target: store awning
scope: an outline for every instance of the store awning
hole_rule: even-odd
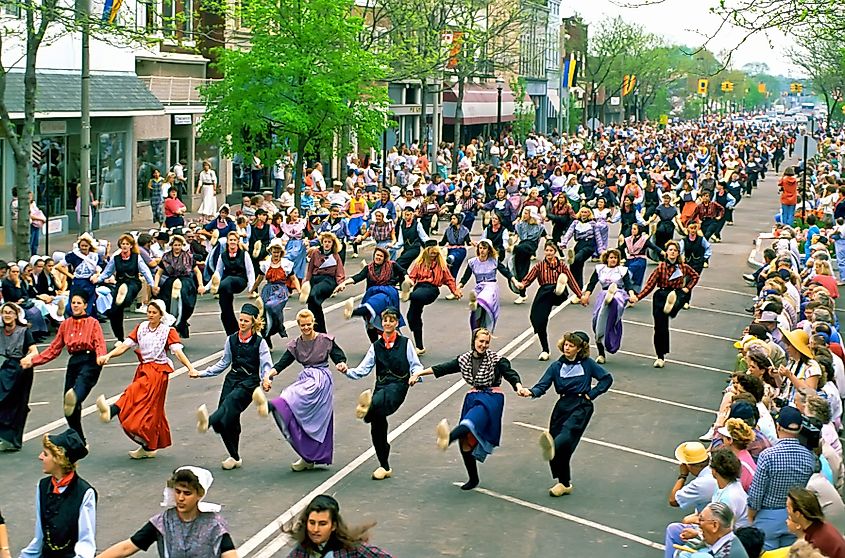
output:
[[[498,112],[498,91],[496,82],[489,82],[484,84],[470,83],[465,84],[465,88],[462,106],[462,125],[470,125],[496,123]],[[455,116],[457,100],[457,84],[453,86],[443,92],[443,120],[445,124],[455,124]],[[501,118],[502,122],[510,122],[515,120],[514,113],[515,102],[513,93],[507,85],[503,83],[502,96]]]
[[[549,118],[556,118],[560,107],[560,97],[557,90],[552,89],[548,89],[547,94],[547,113]]]
[[[133,74],[93,74],[90,83],[92,117],[164,114],[164,107],[137,76]],[[81,113],[81,73],[67,73],[37,72],[36,114],[38,118],[57,117],[78,117]],[[10,114],[13,119],[23,118],[24,104],[24,74],[20,72],[11,72],[6,75],[5,101]]]

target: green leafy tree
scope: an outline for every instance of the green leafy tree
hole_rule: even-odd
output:
[[[226,138],[221,147],[226,155],[253,153],[268,158],[274,155],[283,141],[290,140],[297,155],[297,163],[294,176],[296,203],[300,202],[303,164],[306,151],[322,143],[327,144],[342,130],[354,133],[361,145],[376,145],[388,121],[389,99],[382,81],[387,70],[374,53],[363,48],[359,41],[364,31],[363,19],[353,14],[353,0],[251,0],[240,7],[243,24],[250,29],[249,50],[220,49],[218,66],[224,78],[203,88],[201,92],[205,103],[214,109],[207,112],[201,126],[201,137],[206,138]]]
[[[526,96],[527,88],[524,78],[513,78],[509,84],[515,98],[514,119],[512,123],[512,128],[516,141],[523,142],[534,127],[535,119],[535,108],[533,103],[526,103],[524,100]]]
[[[842,93],[845,89],[845,52],[840,41],[817,36],[810,36],[801,41],[802,46],[794,48],[787,54],[791,61],[796,65],[802,68],[811,76],[813,88],[825,103],[828,122],[837,116],[837,108],[842,104]]]

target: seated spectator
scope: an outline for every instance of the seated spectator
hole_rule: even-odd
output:
[[[826,519],[816,494],[804,488],[795,487],[789,490],[787,501],[787,527],[797,538],[802,538],[828,558],[845,558],[845,539],[839,531],[830,523]]]

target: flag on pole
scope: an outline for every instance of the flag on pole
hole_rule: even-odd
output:
[[[576,85],[578,65],[573,53],[569,58],[564,61],[564,65],[562,79],[562,89],[570,89]]]
[[[122,3],[122,0],[105,0],[103,8],[102,17],[102,21],[112,24],[114,23],[117,17],[120,7]]]

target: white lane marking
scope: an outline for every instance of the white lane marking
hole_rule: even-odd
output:
[[[733,343],[737,340],[734,338],[730,338],[712,334],[677,328],[670,328],[671,332],[681,333],[720,340]],[[626,324],[651,328],[653,329],[653,324],[629,320],[623,319],[622,322]]]
[[[285,532],[276,533],[295,519],[314,497],[327,492],[375,455],[375,448],[371,447],[365,451],[269,523],[257,533],[238,547],[239,557],[244,558],[275,534],[274,538],[255,554],[255,558],[269,558],[279,551],[291,540]],[[463,379],[459,379],[413,415],[389,433],[387,441],[391,442],[404,433],[459,390],[466,385]],[[528,328],[496,352],[502,356],[534,333],[532,328]],[[505,357],[514,359],[531,344],[524,344]],[[552,310],[550,319],[570,304],[569,300]]]
[[[586,519],[564,512],[484,488],[476,487],[473,491],[555,517],[590,528],[594,529],[661,551],[665,549],[664,545],[625,531]],[[458,487],[462,483],[454,483]]]
[[[670,463],[677,465],[679,462],[674,459],[669,458],[656,454],[637,449],[587,437],[582,437],[581,440],[588,443],[605,447],[645,457]],[[513,424],[526,428],[542,432],[548,431],[546,427],[539,426],[514,420]]]
[[[31,402],[27,405],[32,406],[40,406],[49,405],[50,403],[51,402],[44,401],[40,401],[38,402]]]
[[[687,409],[697,411],[708,414],[718,414],[718,411],[713,410],[691,405],[670,400],[663,399],[641,394],[611,388],[608,392],[617,394],[659,403],[663,404]]]
[[[713,308],[709,308],[697,306],[690,306],[691,309],[720,314],[724,315],[728,315],[745,318],[745,319],[750,320],[753,318],[753,315],[748,313],[742,313],[722,310]]]
[[[732,371],[717,368],[705,365],[672,359],[665,359],[665,362],[700,369],[726,374],[733,374]],[[632,352],[623,350],[620,350],[616,353],[650,360],[654,360],[656,356]]]
[[[57,428],[63,427],[66,423],[64,419],[58,419],[34,430],[24,434],[23,443],[36,438],[40,438],[43,434],[48,433]],[[200,366],[219,359],[223,354],[223,350],[215,352],[196,361],[192,361],[194,367]],[[170,380],[186,373],[188,368],[181,367],[169,375]],[[324,309],[324,313],[328,313],[344,306],[346,301],[334,304]],[[82,417],[86,416],[96,412],[96,405],[90,405],[82,410]],[[112,405],[120,396],[122,393],[107,398],[107,404]],[[288,320],[284,324],[286,328],[297,326],[296,320]],[[108,366],[137,366],[137,363],[105,365]],[[359,294],[352,298],[360,298]]]
[[[699,288],[702,289],[731,294],[734,294],[746,297],[753,297],[754,293],[752,292],[743,292],[725,289],[713,287],[697,284],[694,288],[694,290]]]

